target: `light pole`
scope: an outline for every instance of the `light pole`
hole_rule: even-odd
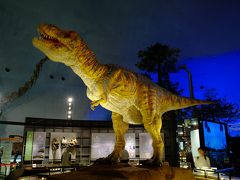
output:
[[[192,74],[190,70],[189,70],[185,64],[184,65],[180,65],[179,68],[179,69],[183,69],[184,70],[188,73],[189,87],[190,94],[190,98],[194,98],[194,93],[192,81]]]
[[[190,98],[194,99],[194,92],[192,80],[192,74],[190,70],[189,70],[185,64],[178,66],[179,69],[182,69],[188,73],[189,89],[190,94]],[[188,128],[189,125],[187,122],[184,128],[183,126],[184,129],[188,131],[188,135],[190,136],[190,134],[191,130],[196,129],[197,126],[198,128],[198,119],[193,117],[195,116],[195,109],[194,107],[190,108],[192,109],[192,117],[194,118],[191,118],[189,123],[190,123],[191,127],[191,129]],[[191,136],[190,139],[188,138],[186,143],[185,146],[186,147],[190,145],[190,148],[191,146],[191,151],[186,152],[186,154],[191,155],[189,156],[193,156],[191,154],[193,153],[193,149],[192,145],[189,144],[191,143]],[[184,122],[186,122],[185,119]],[[187,159],[187,156],[186,157]]]

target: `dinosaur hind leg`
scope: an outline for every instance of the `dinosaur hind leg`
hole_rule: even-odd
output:
[[[114,149],[112,153],[105,158],[104,158],[97,160],[97,163],[107,164],[111,163],[117,163],[119,158],[122,151],[125,147],[125,142],[124,135],[127,130],[128,130],[129,124],[124,122],[123,119],[122,115],[121,115],[117,113],[112,112],[112,117],[113,127],[115,135],[116,136]]]
[[[162,140],[160,132],[162,125],[161,117],[159,115],[155,115],[151,122],[151,120],[149,118],[146,122],[145,120],[144,126],[145,128],[149,133],[152,138],[153,142],[152,141],[153,150],[154,150],[152,158],[148,162],[148,164],[156,166],[161,166],[162,164],[163,155],[164,145],[163,140]]]

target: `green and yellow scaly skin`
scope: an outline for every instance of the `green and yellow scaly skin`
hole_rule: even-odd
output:
[[[162,116],[165,112],[201,104],[209,104],[210,102],[203,101],[177,96],[158,86],[144,77],[140,75],[120,67],[114,65],[102,64],[99,63],[95,55],[83,40],[78,36],[76,32],[62,30],[55,26],[46,24],[42,24],[37,28],[41,37],[33,39],[33,45],[41,51],[53,61],[63,63],[71,68],[83,81],[87,87],[87,96],[92,101],[91,106],[92,110],[96,106],[100,105],[108,110],[112,111],[112,117],[113,127],[116,137],[115,147],[113,151],[109,156],[102,160],[104,162],[117,162],[121,152],[125,146],[124,134],[128,130],[129,124],[143,124],[145,128],[149,133],[153,140],[153,146],[154,152],[153,156],[149,162],[154,165],[160,165],[161,163],[164,145],[160,135],[160,131],[162,126]]]

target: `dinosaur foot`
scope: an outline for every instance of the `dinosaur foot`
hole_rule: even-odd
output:
[[[162,167],[162,161],[158,159],[149,159],[142,162],[143,167],[144,166],[149,166],[158,167]]]
[[[105,158],[100,158],[95,161],[95,164],[117,164],[118,162],[118,158],[114,158],[114,157],[109,156]]]

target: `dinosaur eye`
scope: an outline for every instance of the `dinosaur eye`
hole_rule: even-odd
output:
[[[65,33],[64,36],[64,38],[69,38],[70,36],[70,34],[69,33]]]
[[[70,31],[70,34],[71,38],[76,38],[78,35],[76,32],[72,31]]]

